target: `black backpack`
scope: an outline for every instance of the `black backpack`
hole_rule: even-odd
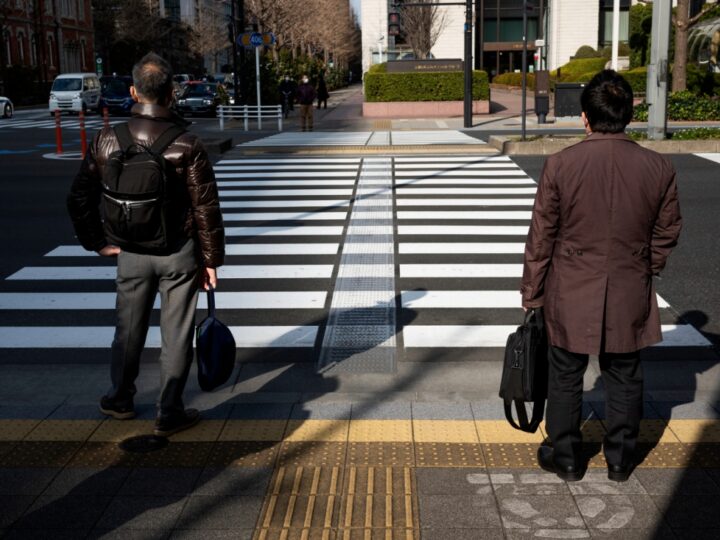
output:
[[[528,310],[523,324],[514,332],[509,335],[506,346],[499,396],[503,399],[506,419],[516,429],[532,433],[536,431],[543,417],[547,392],[548,365],[547,356],[548,345],[542,308]],[[533,402],[532,418],[528,419],[525,402]],[[512,410],[514,402],[518,418],[517,422],[513,419]]]
[[[163,132],[149,148],[133,140],[127,122],[113,127],[121,149],[111,154],[105,166],[102,177],[102,196],[104,215],[104,232],[108,242],[131,251],[153,253],[162,253],[176,247],[182,231],[184,217],[178,208],[179,203],[168,182],[168,164],[162,154],[178,136],[186,131],[182,127],[173,125]]]

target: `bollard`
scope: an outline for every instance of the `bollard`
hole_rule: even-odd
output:
[[[108,128],[110,127],[109,118],[109,111],[107,107],[103,107],[103,122],[104,128]]]
[[[79,122],[81,145],[81,150],[82,158],[84,158],[86,154],[87,148],[87,139],[85,125],[85,113],[82,109],[79,112]]]
[[[59,109],[54,110],[55,118],[55,123],[56,145],[56,154],[63,154],[62,142],[61,119],[61,114]]]

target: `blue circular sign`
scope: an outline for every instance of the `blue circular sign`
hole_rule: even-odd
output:
[[[256,47],[262,46],[264,43],[262,34],[257,32],[253,32],[250,37],[250,44]]]

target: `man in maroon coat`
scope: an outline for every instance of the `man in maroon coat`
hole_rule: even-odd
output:
[[[584,89],[581,100],[587,139],[548,158],[539,182],[525,254],[521,292],[524,309],[542,307],[549,340],[549,372],[546,428],[553,447],[541,446],[537,453],[540,466],[568,481],[583,478],[581,422],[583,378],[590,354],[598,355],[606,396],[606,434],[603,445],[610,480],[625,481],[631,472],[642,413],[643,381],[638,350],[662,340],[658,307],[652,277],[662,270],[671,251],[682,229],[674,167],[665,158],[636,144],[623,133],[634,112],[631,86],[614,71],[607,70],[596,75]]]

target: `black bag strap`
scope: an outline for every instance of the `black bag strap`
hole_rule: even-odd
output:
[[[537,429],[543,418],[545,405],[545,400],[535,401],[533,404],[533,410],[531,419],[529,421],[525,407],[525,402],[521,400],[515,400],[513,401],[504,401],[504,409],[506,418],[511,425],[516,429],[533,434]],[[512,412],[512,405],[514,401],[518,417],[518,422],[514,420]]]
[[[172,125],[164,131],[161,134],[149,148],[149,152],[155,155],[160,155],[181,135],[186,131],[184,128],[176,125]],[[124,122],[113,127],[115,133],[121,148],[124,153],[128,152],[131,147],[138,145],[132,136],[130,131],[128,122]]]
[[[207,291],[208,318],[209,317],[215,318],[215,305],[214,288],[211,287]]]

